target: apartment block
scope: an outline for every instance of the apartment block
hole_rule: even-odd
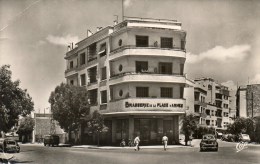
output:
[[[219,84],[212,79],[210,78],[202,78],[198,79],[192,80],[187,80],[187,84],[189,84],[189,87],[186,87],[184,92],[184,96],[186,100],[187,104],[186,104],[188,107],[186,112],[188,113],[192,113],[196,115],[198,119],[198,124],[203,127],[212,127],[216,129],[226,129],[231,120],[230,119],[230,97],[228,87],[222,86],[224,85]]]
[[[91,105],[91,112],[97,110],[104,116],[106,125],[110,130],[101,136],[101,144],[106,145],[118,145],[122,139],[134,139],[135,136],[139,135],[144,145],[155,144],[161,144],[161,138],[165,133],[169,138],[169,144],[177,144],[179,141],[179,116],[184,114],[186,109],[186,102],[183,96],[184,88],[186,84],[186,79],[183,73],[186,56],[185,48],[186,38],[186,32],[182,30],[181,23],[175,20],[170,20],[138,18],[128,18],[113,26],[109,26],[98,31],[77,43],[75,48],[66,53],[65,59],[67,64],[67,68],[65,72],[65,76],[68,84],[82,86],[87,88],[89,96],[89,102]],[[89,135],[86,130],[85,125],[82,125],[81,138],[83,144],[89,144],[95,142],[95,137]]]

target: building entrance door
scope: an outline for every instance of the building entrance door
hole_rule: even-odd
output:
[[[163,132],[168,138],[168,143],[171,144],[172,144],[173,135],[172,120],[164,120],[163,123]]]

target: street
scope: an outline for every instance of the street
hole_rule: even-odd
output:
[[[141,164],[147,163],[152,164],[156,164],[158,163],[163,164],[174,163],[178,164],[183,163],[183,164],[188,163],[199,164],[203,163],[218,164],[250,164],[254,163],[256,164],[260,162],[260,146],[250,145],[245,149],[239,152],[236,152],[236,143],[231,143],[219,141],[219,152],[199,152],[198,146],[192,147],[181,147],[171,148],[166,151],[163,151],[163,148],[156,148],[152,149],[142,148],[139,152],[132,149],[126,148],[118,149],[89,149],[85,148],[63,147],[44,147],[43,145],[25,144],[26,145],[21,144],[21,152],[17,154],[13,154],[16,156],[11,160],[11,163],[52,163],[59,164],[69,163],[99,164],[103,163],[108,164],[134,164],[132,163]]]

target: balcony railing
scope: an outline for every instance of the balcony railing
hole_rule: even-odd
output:
[[[156,75],[171,76],[179,76],[183,77],[187,75],[186,74],[174,73],[168,74],[158,73],[154,71],[144,71],[142,72],[125,72],[117,74],[111,74],[111,77],[109,78],[114,79],[119,78],[124,76],[131,75],[148,75],[148,74],[152,75]]]
[[[122,46],[118,48],[114,49],[110,51],[110,55],[112,55],[118,52],[122,51],[126,49],[155,49],[164,50],[168,50],[181,51],[186,52],[186,49],[181,47],[164,48],[159,47],[159,46],[155,44],[153,45],[149,45],[146,47],[138,47],[135,45],[128,45]]]
[[[185,76],[177,74],[172,74],[170,75],[166,74],[144,73],[137,73],[133,72],[129,73],[130,72],[126,73],[120,74],[111,78],[110,79],[110,85],[114,85],[119,83],[132,82],[150,82],[167,83],[186,83],[186,79]]]

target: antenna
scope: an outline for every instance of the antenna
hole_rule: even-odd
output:
[[[122,0],[122,21],[124,21],[124,0]]]

